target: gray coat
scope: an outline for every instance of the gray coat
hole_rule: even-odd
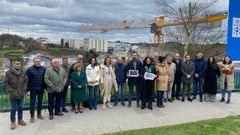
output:
[[[66,71],[65,72],[64,68],[60,67],[57,72],[55,68],[50,67],[48,68],[47,69],[45,73],[44,80],[47,86],[47,90],[49,93],[58,92],[58,93],[63,91],[63,89],[67,81],[68,77]]]
[[[182,74],[182,78],[181,79],[182,83],[193,83],[193,76],[195,72],[195,66],[193,62],[191,60],[190,63],[187,64],[186,62],[182,62],[181,70]],[[190,75],[191,77],[189,80],[187,77],[187,75]]]

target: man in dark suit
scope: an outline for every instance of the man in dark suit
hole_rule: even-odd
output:
[[[178,100],[180,100],[179,96],[180,96],[181,89],[181,85],[182,71],[181,73],[182,59],[181,61],[179,53],[176,53],[173,62],[174,63],[176,64],[176,70],[175,74],[174,81],[172,89],[172,99],[174,100],[176,96],[177,101]]]
[[[137,103],[137,107],[140,107],[140,102],[139,104],[141,91],[141,79],[140,75],[142,68],[142,64],[138,59],[137,53],[134,51],[131,53],[132,59],[127,65],[127,74],[126,72],[128,79],[129,93],[128,98],[129,102],[128,107],[131,107],[132,103],[131,105],[132,100],[132,96],[134,92],[133,93],[134,86],[135,84],[136,90],[136,95]],[[132,76],[129,72],[129,70],[134,70],[138,71],[138,74],[136,76]]]

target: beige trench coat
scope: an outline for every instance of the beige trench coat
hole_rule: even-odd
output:
[[[220,85],[221,89],[224,89],[225,76],[227,80],[227,90],[231,91],[235,89],[234,84],[234,65],[232,64],[228,65],[224,64],[221,64],[220,67],[221,72],[220,81]],[[230,72],[226,73],[225,70],[228,66],[230,68]]]
[[[101,88],[102,92],[101,92],[103,96],[103,94],[104,92],[111,91],[113,87],[117,92],[118,90],[118,86],[116,80],[115,72],[111,64],[110,68],[109,66],[111,74],[111,78],[109,81],[109,78],[105,76],[105,73],[107,69],[108,71],[108,67],[102,64],[101,66],[100,64],[100,76]],[[110,86],[109,88],[109,84],[110,82]]]
[[[168,85],[169,77],[168,72],[167,65],[158,63],[156,65],[156,72],[158,77],[156,81],[157,89],[159,91],[167,91],[168,89]]]
[[[176,64],[174,63],[170,63],[172,64],[168,64],[167,66],[169,77],[169,82],[173,82],[174,80],[174,78],[176,70]]]

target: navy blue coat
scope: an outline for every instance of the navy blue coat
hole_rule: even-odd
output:
[[[126,73],[127,66],[125,64],[121,64],[115,63],[117,64],[114,64],[116,79],[117,83],[120,84],[126,82],[127,76],[126,75],[127,71]]]
[[[204,60],[204,58],[200,59],[196,59],[194,60],[195,68],[195,73],[199,74],[199,78],[205,78],[206,73],[207,69],[208,66],[207,61]],[[195,79],[195,76],[194,77]]]
[[[37,67],[33,65],[34,66],[32,66],[27,69],[28,83],[28,88],[27,90],[29,91],[36,90],[40,91],[38,90],[42,90],[46,89],[46,84],[44,82],[44,75],[46,71],[46,68],[42,66],[38,67]]]
[[[178,64],[175,59],[174,61],[173,59],[173,63],[177,64],[176,65],[176,70],[174,80],[174,82],[178,83],[176,82],[179,82],[180,84],[182,76],[181,68],[182,64],[182,60],[179,60]]]

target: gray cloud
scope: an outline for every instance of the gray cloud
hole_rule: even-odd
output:
[[[93,22],[107,22],[111,20],[116,20],[146,18],[152,18],[159,15],[158,7],[155,4],[154,0],[123,0],[119,1],[107,0],[92,0],[90,1],[82,0],[18,0],[1,0],[0,3],[1,6],[0,11],[0,32],[5,34],[9,28],[10,32],[22,35],[27,37],[32,36],[36,38],[40,36],[45,36],[49,37],[52,42],[60,41],[60,38],[80,38],[89,36],[93,36],[107,39],[116,40],[149,42],[151,37],[152,37],[148,29],[144,30],[124,31],[113,31],[104,34],[91,32],[77,32],[77,27],[81,24]],[[226,9],[225,0],[220,0],[221,7]],[[172,0],[177,5],[182,3],[177,0]]]

